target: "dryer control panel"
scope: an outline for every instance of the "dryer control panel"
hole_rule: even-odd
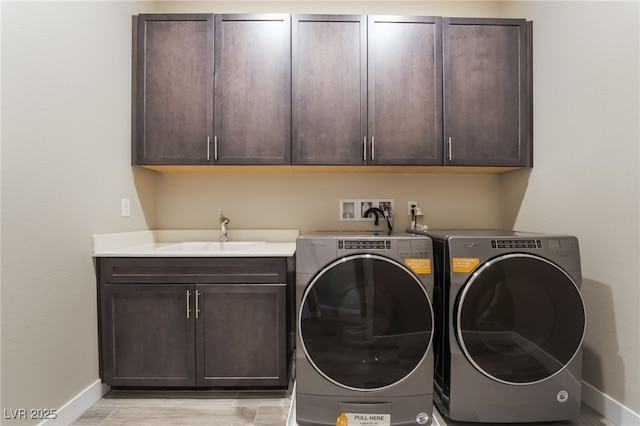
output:
[[[530,249],[542,248],[542,244],[541,240],[537,239],[495,239],[491,240],[491,244],[492,248],[498,248],[500,249],[505,248],[509,249],[520,248],[532,248]]]

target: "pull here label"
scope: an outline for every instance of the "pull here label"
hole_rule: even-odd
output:
[[[391,422],[391,414],[375,414],[353,413],[344,413],[343,411],[337,419],[336,426],[390,426]]]

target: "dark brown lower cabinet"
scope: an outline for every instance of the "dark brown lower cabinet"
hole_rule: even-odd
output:
[[[193,293],[193,285],[180,285],[164,284],[162,285],[105,285],[101,296],[102,302],[102,343],[103,381],[113,386],[192,386],[196,384],[195,353],[195,322],[193,318],[187,318],[188,293]]]
[[[283,258],[256,259],[182,258],[99,258],[97,262],[99,289],[101,376],[104,383],[114,387],[133,387],[190,388],[194,387],[237,388],[263,388],[286,387],[288,383],[287,324],[287,260]]]
[[[285,342],[285,285],[276,285],[253,284],[255,285],[196,285],[196,294],[199,298],[200,310],[196,328],[198,385],[217,387],[232,387],[287,386],[281,379],[286,378],[285,345],[277,342]]]

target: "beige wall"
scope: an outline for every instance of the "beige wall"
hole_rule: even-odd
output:
[[[387,174],[363,173],[269,173],[264,174],[228,174],[194,175],[166,174],[157,177],[157,219],[159,227],[164,229],[181,228],[206,229],[219,227],[217,213],[220,207],[231,220],[229,228],[298,228],[302,233],[317,230],[374,229],[372,222],[351,222],[339,221],[339,199],[394,198],[396,209],[395,228],[403,230],[409,226],[410,218],[407,213],[408,200],[418,201],[426,215],[419,221],[432,227],[462,227],[466,225],[477,227],[498,227],[502,226],[501,196],[496,175]]]
[[[339,198],[394,197],[398,212],[404,212],[407,200],[416,198],[425,209],[425,222],[431,226],[515,226],[520,229],[572,233],[580,238],[583,259],[584,289],[589,321],[585,349],[585,380],[629,408],[640,413],[640,345],[638,309],[639,166],[638,143],[638,3],[524,2],[335,2],[313,1],[279,2],[2,2],[2,133],[1,408],[59,408],[98,379],[95,278],[89,252],[89,235],[152,228],[215,228],[218,207],[232,220],[231,227],[295,227],[304,231],[348,227],[337,220]],[[535,169],[500,175],[384,174],[161,174],[129,167],[130,139],[131,15],[144,12],[245,12],[374,13],[458,16],[522,16],[534,21]],[[132,199],[132,218],[120,218],[120,198]],[[395,227],[406,227],[409,217],[398,214]]]

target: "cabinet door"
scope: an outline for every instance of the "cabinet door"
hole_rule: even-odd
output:
[[[149,285],[125,284],[123,285],[103,285],[101,295],[101,339],[103,374],[103,381],[112,386],[192,386],[196,385],[195,366],[195,325],[193,307],[195,298],[193,285],[175,285],[169,284]]]
[[[365,151],[367,114],[366,95],[366,16],[325,15],[295,15],[292,19],[292,108],[293,131],[292,152],[294,164],[367,164]]]
[[[215,125],[213,155],[215,164],[290,164],[291,130],[291,58],[290,15],[215,15]]]
[[[444,130],[447,146],[446,165],[489,166],[531,166],[531,119],[530,114],[531,102],[529,46],[529,25],[525,20],[509,19],[477,19],[443,18],[444,83]]]
[[[133,149],[133,164],[141,165],[162,164],[208,164],[209,139],[213,134],[213,15],[164,15],[139,15],[137,27],[137,54],[135,58],[136,86],[136,139]]]
[[[368,23],[369,76],[368,81],[368,107],[369,163],[374,164],[419,165],[442,165],[443,140],[442,129],[442,78],[441,17],[370,16]]]
[[[196,290],[198,294],[197,347],[198,385],[235,387],[254,386],[287,386],[286,361],[286,285],[255,284],[251,285],[235,284],[233,285],[197,285]]]

